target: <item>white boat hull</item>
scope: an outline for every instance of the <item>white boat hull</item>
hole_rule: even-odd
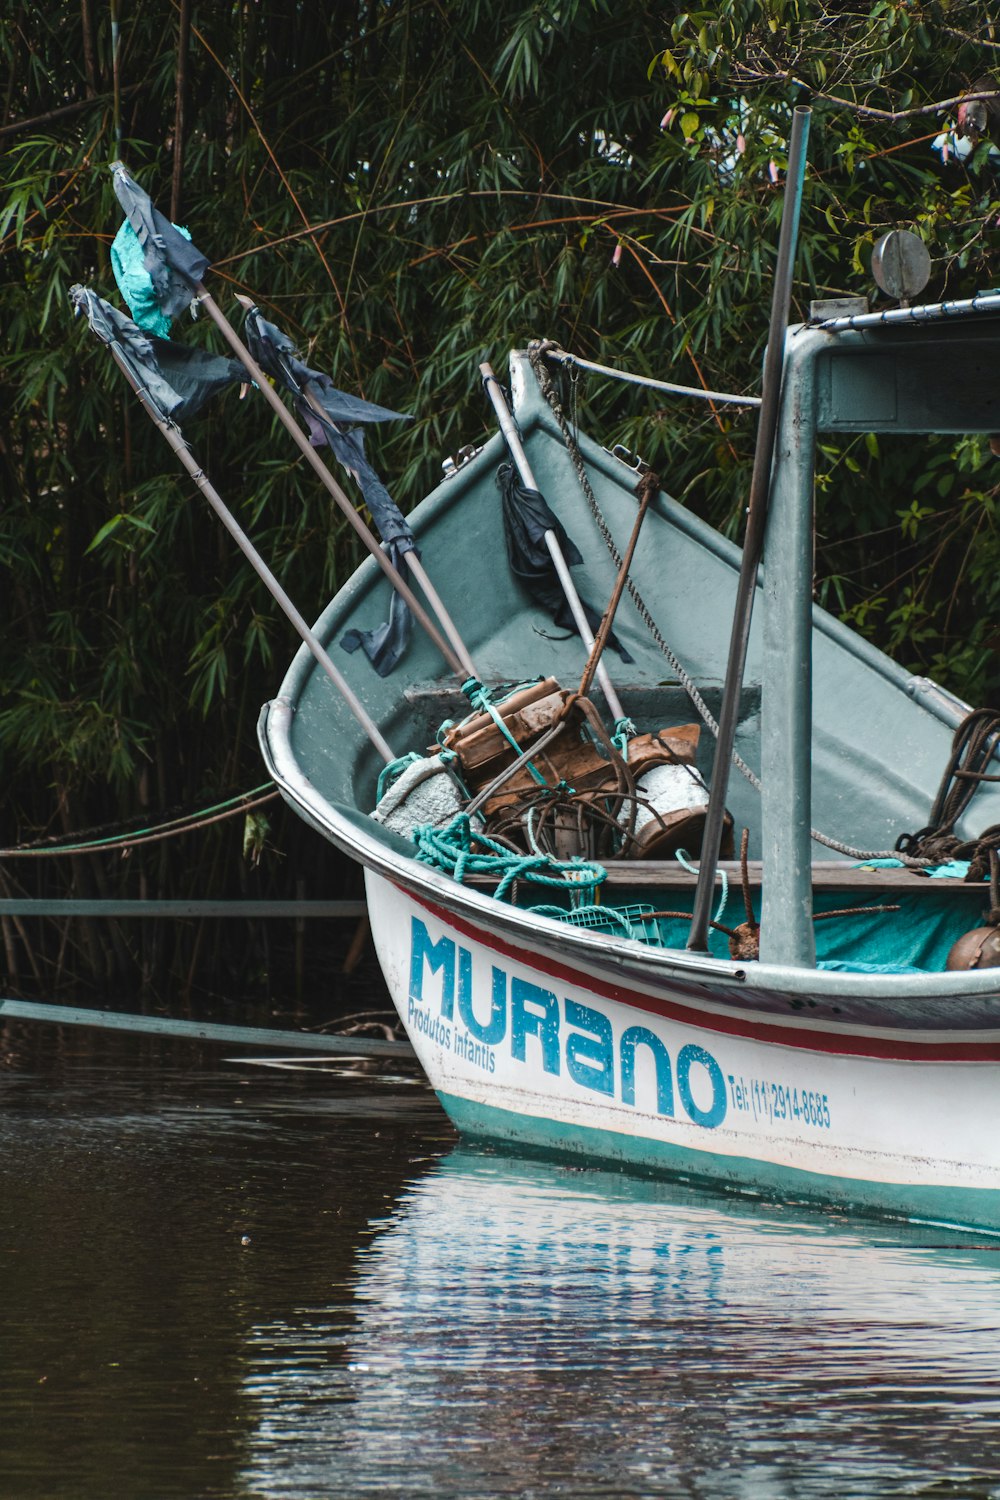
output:
[[[457,1127],[465,1133],[719,1182],[746,1191],[841,1203],[906,1217],[1000,1231],[1000,1028],[960,1032],[844,1024],[764,1010],[725,986],[670,984],[651,969],[648,987],[630,975],[624,985],[545,953],[544,942],[531,952],[441,906],[433,905],[370,871],[366,874],[374,941],[390,993],[427,1076]]]

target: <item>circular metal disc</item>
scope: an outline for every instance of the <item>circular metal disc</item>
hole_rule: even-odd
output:
[[[931,258],[924,243],[916,233],[904,230],[893,230],[882,237],[874,247],[871,264],[873,277],[881,289],[896,300],[908,301],[922,291],[928,282],[931,271]]]

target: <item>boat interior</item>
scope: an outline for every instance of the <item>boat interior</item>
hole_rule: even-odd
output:
[[[761,890],[788,884],[785,906],[810,927],[819,966],[887,972],[942,971],[955,940],[981,923],[990,885],[932,876],[892,861],[899,837],[924,828],[967,706],[931,682],[908,673],[810,601],[811,580],[796,586],[809,637],[800,671],[801,641],[781,637],[788,592],[777,572],[788,564],[766,543],[738,708],[734,764],[726,792],[733,839],[715,882],[709,952],[730,958],[736,928],[762,921]],[[695,769],[711,784],[715,741],[691,699],[692,681],[712,719],[719,720],[741,551],[669,496],[670,452],[654,456],[663,487],[649,507],[629,574],[670,654],[654,639],[633,598],[624,593],[613,627],[624,656],[608,645],[603,659],[625,713],[640,736],[696,725]],[[587,653],[575,632],[554,624],[509,567],[497,471],[509,460],[503,438],[496,432],[464,457],[409,516],[424,562],[474,662],[476,675],[502,701],[503,692],[549,677],[571,693],[579,687]],[[347,628],[371,629],[387,616],[389,588],[373,562],[366,561],[326,608],[315,629],[397,757],[437,755],[446,730],[474,712],[461,681],[418,627],[399,666],[379,677],[360,650],[348,655],[338,644]],[[605,855],[602,880],[580,895],[564,880],[559,889],[470,867],[462,876],[470,885],[559,920],[658,947],[685,948],[696,881],[698,844],[652,858]],[[349,826],[401,861],[416,858],[415,842],[374,820],[383,762],[304,647],[282,685],[280,701],[289,707],[289,756],[331,812],[328,837]],[[618,576],[558,421],[524,353],[511,359],[510,388],[515,420],[539,488],[583,558],[571,572],[580,594],[600,616]],[[862,334],[827,340],[810,378],[826,405],[817,425],[837,431],[887,425],[886,381],[912,382],[907,338],[939,365],[944,344],[958,362],[966,345],[948,329]],[[637,470],[580,432],[575,439],[601,516],[622,554],[635,522]],[[967,839],[1000,820],[1000,785],[982,783],[956,832]],[[880,382],[877,412],[822,358],[845,350],[864,355],[862,388]],[[805,753],[812,772],[803,792],[795,790],[794,712],[808,715]],[[795,835],[769,821],[759,782],[770,780],[773,806],[788,805],[801,825]],[[615,718],[597,684],[588,694],[610,736]],[[1000,337],[1000,321],[993,317],[976,325],[983,351]],[[846,390],[840,427],[830,385]],[[901,397],[895,405],[904,431],[909,419]],[[795,914],[803,889],[809,897],[804,917]]]

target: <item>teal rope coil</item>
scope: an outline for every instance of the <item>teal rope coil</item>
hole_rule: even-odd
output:
[[[377,786],[376,803],[380,803],[394,781],[411,765],[425,759],[417,752],[411,751],[395,759],[384,766],[380,773]]]
[[[467,875],[480,875],[498,879],[495,899],[503,900],[515,882],[520,879],[534,883],[581,893],[596,890],[607,878],[607,871],[595,862],[578,859],[559,861],[545,854],[522,855],[472,829],[468,814],[460,813],[443,829],[423,824],[411,831],[417,859],[462,883]]]
[[[717,871],[721,884],[721,899],[714,918],[715,923],[721,922],[728,900],[728,877],[724,870]],[[685,870],[694,875],[698,874],[698,866],[691,863],[686,851],[682,849],[677,849],[675,857]]]

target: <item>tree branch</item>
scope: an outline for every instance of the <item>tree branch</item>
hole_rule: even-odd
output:
[[[944,111],[965,102],[980,100],[1000,100],[1000,89],[970,91],[925,105],[896,111],[886,110],[824,92],[805,80],[789,72],[777,71],[769,74],[744,66],[733,69],[740,83],[776,83],[793,84],[805,90],[815,99],[820,99],[857,114],[891,123]]]

